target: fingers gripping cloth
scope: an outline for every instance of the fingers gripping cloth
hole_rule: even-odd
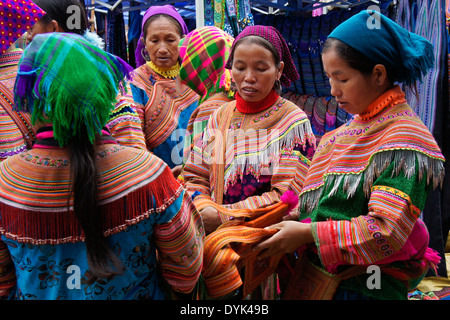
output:
[[[218,229],[207,236],[204,245],[203,276],[206,288],[210,297],[217,298],[232,292],[242,285],[244,297],[254,291],[260,283],[274,272],[282,255],[278,255],[257,261],[257,252],[252,252],[251,247],[275,234],[278,229],[264,229],[281,221],[284,216],[297,205],[298,197],[291,191],[287,191],[281,198],[280,202],[266,207],[253,210],[238,209],[227,209],[209,200],[201,200],[196,205],[198,210],[211,205],[221,213],[237,218],[244,218],[248,220],[236,219],[223,223]],[[244,282],[239,273],[245,271]]]

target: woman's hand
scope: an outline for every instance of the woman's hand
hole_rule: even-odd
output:
[[[182,170],[182,165],[178,165],[171,169],[172,173],[175,178],[179,178],[178,177]]]
[[[206,234],[208,234],[216,230],[222,223],[218,213],[217,209],[211,206],[207,206],[209,207],[206,207],[200,211],[200,214],[202,218],[205,229]]]
[[[279,254],[291,253],[300,247],[306,244],[313,243],[314,239],[312,235],[310,223],[304,223],[296,221],[283,221],[267,228],[278,229],[279,231],[271,237],[259,243],[252,248],[253,251],[261,251],[258,257],[260,259]]]

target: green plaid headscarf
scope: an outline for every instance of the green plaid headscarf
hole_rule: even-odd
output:
[[[230,91],[231,81],[231,71],[225,68],[225,64],[230,54],[234,38],[217,27],[211,26],[207,26],[193,30],[189,33],[181,40],[179,45],[181,62],[180,75],[181,80],[187,84],[192,89],[201,96],[200,103],[212,95],[219,92],[226,92],[229,96],[233,96]]]
[[[107,122],[114,106],[119,88],[124,89],[122,81],[125,77],[129,78],[132,67],[118,57],[104,51],[86,41],[82,36],[70,33],[56,33],[37,34],[33,40],[26,48],[19,62],[18,72],[15,85],[14,96],[16,110],[32,113],[32,123],[49,121],[53,124],[54,136],[60,146],[65,146],[70,138],[79,134],[82,124],[86,126],[90,142],[94,142],[96,136]]]

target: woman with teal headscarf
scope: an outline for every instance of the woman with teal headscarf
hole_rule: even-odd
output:
[[[379,12],[364,10],[345,21],[331,32],[323,48],[322,55],[323,64],[331,86],[331,93],[342,108],[355,116],[348,123],[324,135],[313,157],[299,200],[299,221],[285,221],[272,227],[279,230],[275,235],[253,248],[263,257],[275,254],[296,252],[298,259],[293,255],[287,255],[293,259],[278,267],[289,266],[282,282],[285,298],[298,299],[407,299],[409,290],[414,289],[431,267],[435,267],[441,257],[430,247],[428,230],[420,218],[429,191],[442,183],[444,176],[444,158],[433,136],[408,104],[399,83],[413,86],[433,65],[434,58],[431,44],[423,38],[406,30]],[[305,290],[312,287],[323,290]]]

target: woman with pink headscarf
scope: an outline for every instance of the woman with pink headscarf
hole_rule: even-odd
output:
[[[3,14],[0,15],[0,32],[1,36],[0,47],[0,161],[25,150],[30,147],[35,139],[35,131],[31,124],[30,116],[25,113],[20,113],[13,111],[13,92],[17,71],[17,66],[23,51],[22,49],[16,47],[15,42],[21,38],[38,20],[46,14],[46,13],[32,2],[23,0],[7,0],[1,2],[0,10]]]

